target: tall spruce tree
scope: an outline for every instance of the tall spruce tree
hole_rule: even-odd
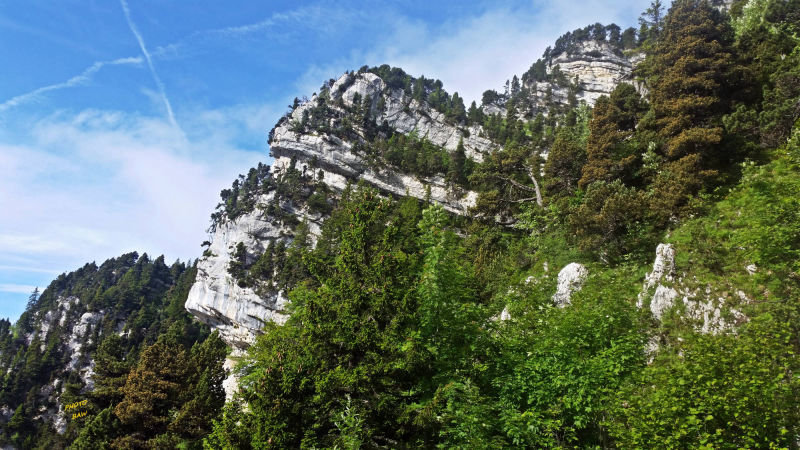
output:
[[[723,139],[722,117],[729,109],[736,65],[732,47],[733,32],[721,13],[706,1],[696,0],[678,0],[673,4],[666,18],[663,33],[653,54],[650,98],[653,115],[652,127],[663,141],[661,151],[666,158],[666,164],[655,181],[654,189],[659,209],[657,214],[668,218],[688,202],[689,198],[714,174],[714,170],[726,158],[720,145]]]
[[[632,136],[639,119],[646,110],[646,106],[634,87],[626,83],[622,83],[615,88],[609,97],[603,96],[598,99],[592,112],[592,118],[589,125],[590,131],[587,141],[587,162],[582,171],[582,177],[579,184],[582,189],[595,181],[611,181],[618,178],[631,178],[632,166],[637,157],[637,153],[628,148],[625,141]]]

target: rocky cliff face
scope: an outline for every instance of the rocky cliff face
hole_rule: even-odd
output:
[[[475,203],[478,194],[447,183],[442,175],[422,176],[404,172],[366,152],[373,131],[365,124],[364,116],[378,128],[377,133],[413,135],[452,153],[462,141],[466,156],[477,162],[501,146],[488,139],[480,126],[457,123],[423,101],[414,98],[411,93],[371,72],[348,73],[324,84],[319,94],[296,104],[292,111],[280,120],[270,134],[271,153],[275,160],[270,171],[277,179],[295,169],[327,186],[334,197],[350,183],[360,181],[390,196],[410,196],[438,203],[452,213],[465,215]],[[276,197],[274,193],[267,193],[257,198],[251,211],[235,218],[223,219],[213,235],[210,248],[199,262],[197,280],[190,292],[186,307],[190,312],[219,331],[229,345],[242,349],[250,345],[266,321],[285,321],[286,291],[273,291],[266,293],[256,287],[244,287],[228,272],[232,254],[241,242],[250,261],[258,259],[270,242],[291,241],[295,228],[279,223],[267,210],[267,204],[276,202],[299,222],[309,222],[313,237],[324,217],[311,214],[307,204]],[[547,71],[560,70],[572,86],[555,83],[528,83],[523,87],[530,93],[526,107],[528,116],[539,111],[546,114],[549,100],[567,104],[569,89],[573,89],[577,100],[592,104],[601,95],[610,93],[618,83],[632,80],[632,69],[637,60],[623,56],[607,43],[584,42],[577,51],[556,56]],[[486,113],[504,110],[503,104],[483,105]]]
[[[370,113],[373,121],[397,133],[412,134],[448,151],[454,151],[462,141],[467,158],[479,161],[497,146],[482,136],[480,126],[467,127],[452,123],[425,102],[418,102],[402,89],[389,87],[379,76],[368,72],[343,75],[337,80],[324,86],[324,92],[300,104],[277,124],[271,133],[271,152],[275,159],[271,170],[274,177],[280,178],[292,170],[298,170],[328,187],[334,197],[350,183],[361,181],[387,195],[394,196],[409,196],[433,201],[454,214],[466,214],[478,195],[447,183],[442,175],[422,176],[402,172],[384,162],[372,160],[358,148],[367,140],[367,130],[357,124],[343,133],[341,123],[350,119],[362,99],[371,99]],[[199,260],[197,280],[190,292],[186,307],[194,315],[218,330],[229,345],[242,349],[250,345],[266,321],[284,322],[285,317],[286,292],[257,293],[257,288],[239,286],[237,280],[228,271],[232,253],[239,243],[243,244],[250,259],[257,259],[272,241],[291,242],[295,227],[279,223],[274,216],[266,212],[266,205],[277,200],[283,204],[282,208],[302,222],[308,222],[313,240],[324,217],[312,214],[305,203],[288,201],[273,192],[259,196],[252,211],[218,225],[205,256]],[[312,115],[317,118],[317,127],[302,127],[303,121]],[[340,132],[325,131],[338,128]]]
[[[85,307],[79,298],[74,296],[60,296],[52,309],[37,312],[33,319],[33,331],[23,337],[27,345],[38,345],[41,352],[45,352],[49,333],[58,333],[62,338],[56,349],[50,349],[61,353],[67,362],[63,367],[54,368],[54,372],[71,372],[77,374],[87,391],[93,388],[94,361],[90,356],[89,350],[95,342],[98,324],[104,316],[104,312],[85,312]],[[63,434],[66,429],[67,423],[61,398],[66,390],[64,380],[56,379],[42,387],[37,394],[37,399],[40,406],[34,419],[52,423],[57,433]],[[14,412],[5,406],[4,412]]]
[[[625,55],[620,51],[616,50],[608,43],[591,40],[579,44],[578,49],[571,53],[563,53],[555,57],[548,68],[551,74],[554,67],[558,66],[568,80],[577,80],[577,88],[576,95],[577,99],[591,105],[602,95],[608,95],[619,84],[623,82],[634,83],[632,72],[636,64],[644,57],[640,53],[629,57]],[[537,86],[537,101],[540,106],[543,90]]]
[[[231,260],[231,253],[238,243],[243,243],[248,252],[254,255],[263,253],[269,241],[286,240],[291,236],[291,229],[273,223],[272,217],[266,216],[257,208],[251,212],[217,227],[205,256],[198,261],[198,270],[196,280],[190,291],[185,307],[190,313],[219,331],[221,337],[230,345],[243,350],[251,344],[257,331],[268,321],[283,323],[286,317],[283,312],[285,300],[283,291],[261,296],[251,287],[240,287],[227,270]],[[268,204],[275,196],[274,192],[258,198],[259,204]]]
[[[551,81],[523,80],[522,87],[526,93],[524,100],[516,105],[519,117],[531,117],[541,113],[547,116],[553,104],[564,107],[570,103],[570,92],[575,95],[574,101],[592,106],[600,96],[609,94],[619,84],[624,82],[634,84],[643,94],[646,89],[634,79],[633,69],[645,56],[640,53],[627,55],[607,42],[589,40],[576,44],[575,48],[552,57],[546,66],[546,74]],[[507,98],[501,98],[497,101],[483,106],[484,113],[505,115]]]
[[[24,427],[24,432],[33,435],[44,430],[66,440],[74,439],[78,428],[83,424],[65,410],[64,405],[86,400],[103,409],[101,396],[109,394],[107,380],[116,377],[124,381],[130,363],[135,363],[140,351],[173,325],[172,332],[183,335],[188,342],[207,333],[203,326],[192,322],[189,315],[180,309],[195,275],[194,269],[178,261],[167,267],[162,256],[152,261],[148,256],[132,252],[106,261],[100,265],[91,262],[72,272],[59,275],[39,296],[33,295],[26,310],[14,326],[4,319],[0,319],[0,374],[0,424],[9,423],[13,414]],[[11,437],[4,426],[0,442]]]
[[[423,177],[400,173],[394,168],[371,163],[355,149],[355,144],[365,140],[365,129],[354,126],[352,137],[343,138],[331,133],[298,131],[293,125],[301,121],[304,115],[324,102],[328,105],[325,119],[333,125],[348,115],[348,108],[358,108],[353,99],[372,99],[370,109],[376,123],[384,124],[394,131],[404,134],[413,134],[449,151],[454,151],[462,140],[468,157],[480,163],[484,155],[497,146],[480,135],[480,126],[468,128],[447,122],[443,114],[412,98],[404,90],[391,88],[377,75],[368,72],[343,75],[329,87],[329,99],[314,95],[309,101],[302,104],[276,126],[272,134],[271,151],[275,159],[273,170],[280,174],[294,158],[298,165],[305,165],[323,176],[324,182],[338,190],[343,189],[349,181],[361,180],[385,193],[399,196],[406,195],[424,199],[430,187],[430,199],[453,213],[465,214],[476,198],[473,192],[460,192],[447,185],[441,176]]]

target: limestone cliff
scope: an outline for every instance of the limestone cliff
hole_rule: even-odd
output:
[[[645,56],[640,53],[626,53],[608,42],[592,40],[587,40],[576,44],[570,49],[548,58],[544,63],[545,80],[523,76],[521,84],[521,98],[515,100],[515,107],[519,117],[532,117],[540,113],[546,116],[550,113],[553,106],[566,107],[572,102],[584,102],[591,107],[601,95],[608,95],[620,83],[631,83],[644,94],[647,89],[634,78],[633,69]],[[488,114],[505,114],[511,94],[502,94],[494,101],[483,105],[483,111]]]
[[[229,345],[242,349],[248,347],[266,321],[282,322],[286,317],[286,291],[261,284],[249,285],[231,273],[232,255],[239,250],[242,265],[251,266],[267,248],[279,242],[289,246],[298,223],[308,223],[312,239],[325,217],[325,212],[313,212],[309,204],[310,192],[323,185],[327,203],[334,204],[337,196],[348,184],[362,182],[389,196],[410,196],[438,203],[451,213],[465,216],[476,201],[478,194],[447,182],[442,173],[422,174],[406,171],[370,151],[374,139],[387,139],[394,134],[413,136],[452,154],[462,142],[465,156],[478,163],[502,145],[487,138],[481,126],[449,116],[419,97],[417,89],[393,76],[379,76],[380,71],[364,68],[328,81],[309,99],[297,100],[291,111],[282,117],[270,133],[269,145],[274,160],[269,175],[275,180],[302,177],[317,187],[306,187],[306,194],[291,197],[277,192],[275,183],[251,195],[251,208],[240,215],[219,211],[210,246],[198,263],[198,275],[185,306],[192,314],[219,331]],[[520,106],[528,117],[539,112],[547,114],[550,100],[567,105],[570,88],[578,100],[591,104],[601,95],[609,93],[619,82],[631,80],[636,57],[627,57],[607,43],[587,41],[570,51],[553,56],[547,73],[562,72],[553,82],[545,83],[528,80],[523,87],[528,99]],[[504,109],[504,100],[482,106],[485,114]]]
[[[271,152],[275,159],[271,171],[272,178],[283,179],[294,170],[311,183],[325,186],[332,201],[350,183],[361,181],[389,196],[410,196],[438,203],[450,212],[464,215],[474,205],[477,194],[447,183],[442,175],[425,176],[403,172],[385,161],[375,160],[361,150],[368,141],[368,130],[351,120],[362,99],[370,99],[370,120],[393,133],[412,134],[448,151],[454,151],[462,141],[467,157],[477,161],[497,146],[481,135],[480,126],[467,127],[447,120],[444,114],[413,98],[401,88],[392,88],[373,72],[347,73],[323,86],[322,92],[299,104],[277,124],[270,134]],[[312,238],[317,234],[324,215],[312,213],[306,201],[290,200],[273,190],[255,198],[253,210],[234,218],[224,217],[213,233],[210,247],[199,261],[197,281],[190,292],[186,307],[190,312],[219,331],[228,344],[241,349],[248,347],[266,321],[282,322],[285,318],[286,291],[278,290],[266,291],[257,287],[241,287],[239,281],[228,272],[232,253],[241,242],[250,260],[257,259],[272,241],[291,242],[295,226],[279,220],[276,215],[267,211],[267,205],[274,202],[280,205],[280,210],[296,218],[295,222],[308,222]],[[314,119],[315,125],[303,125],[310,117]]]

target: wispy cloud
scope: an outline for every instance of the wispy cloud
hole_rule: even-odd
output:
[[[268,29],[281,21],[288,19],[291,15],[283,13],[276,13],[270,17],[259,22],[237,26],[233,26],[209,30],[204,33],[210,34],[216,34],[230,36],[237,36],[251,33],[264,31]]]
[[[79,86],[89,82],[95,74],[106,66],[125,65],[138,65],[146,63],[158,90],[158,98],[164,105],[169,120],[172,125],[179,128],[174,113],[171,103],[166,93],[166,89],[155,68],[153,60],[170,57],[192,45],[196,45],[204,40],[235,39],[266,32],[273,27],[291,22],[302,23],[318,32],[334,32],[350,23],[354,23],[361,12],[340,11],[313,6],[303,7],[287,12],[275,13],[268,17],[254,23],[195,31],[173,43],[157,47],[151,51],[147,47],[139,30],[131,19],[129,7],[126,0],[119,0],[130,29],[137,41],[143,56],[127,57],[106,61],[97,61],[77,75],[65,81],[41,87],[29,92],[14,97],[0,104],[0,113],[23,104],[36,101],[48,92]],[[316,85],[327,76],[314,81]]]
[[[151,56],[146,47],[140,32],[133,22],[130,15],[130,11],[126,0],[120,0],[120,3],[124,12],[127,22],[131,31],[137,40],[141,51],[145,58],[154,81],[159,90],[162,99],[167,112],[168,118],[170,122],[175,128],[180,129],[174,115],[171,104],[166,94],[165,88],[155,69]]]
[[[146,117],[133,113],[87,110],[76,114],[65,111],[34,121],[13,136],[0,137],[0,174],[9,166],[12,173],[0,177],[0,202],[6,210],[15,212],[0,218],[0,274],[14,270],[12,266],[70,269],[84,262],[113,256],[134,250],[185,258],[197,256],[209,216],[218,201],[219,191],[239,174],[267,157],[261,147],[263,131],[279,114],[280,108],[255,105],[243,105],[235,108],[192,110],[185,121],[186,133],[172,126],[165,117]],[[16,262],[18,256],[25,256],[32,261]],[[15,145],[4,144],[3,139],[14,139]]]
[[[33,292],[36,286],[30,285],[16,284],[12,284],[0,283],[0,292],[7,292],[21,294],[29,294]]]
[[[0,265],[0,271],[20,272],[37,273],[56,275],[62,272],[62,271],[51,269],[33,267],[12,265]]]
[[[94,74],[101,70],[104,66],[127,65],[137,65],[142,63],[143,59],[140,57],[128,57],[107,61],[98,61],[94,63],[79,74],[63,82],[41,87],[27,93],[16,96],[0,104],[0,113],[21,104],[37,100],[44,94],[48,92],[76,86],[89,82]]]

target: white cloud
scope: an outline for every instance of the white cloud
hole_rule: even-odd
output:
[[[25,257],[25,267],[41,271],[54,267],[58,270],[72,270],[87,261],[99,261],[133,250],[183,259],[197,257],[220,190],[228,186],[237,174],[268,158],[262,145],[264,132],[277,118],[270,106],[247,105],[219,110],[203,110],[187,115],[187,134],[174,128],[168,120],[115,111],[86,110],[76,114],[61,112],[37,121],[22,135],[0,137],[0,172],[0,202],[7,213],[0,216],[0,264],[9,268]],[[2,141],[10,139],[14,146]]]
[[[37,273],[47,274],[52,275],[56,275],[62,272],[62,271],[50,269],[42,268],[29,267],[16,265],[0,265],[0,271],[18,272]]]
[[[0,283],[0,292],[6,292],[20,294],[31,294],[37,286],[18,284],[14,284]]]
[[[531,2],[522,7],[499,7],[493,3],[485,10],[437,24],[431,24],[399,15],[378,16],[373,19],[384,23],[385,33],[376,37],[373,44],[329,63],[311,66],[297,82],[297,88],[307,96],[317,89],[323,81],[364,65],[388,64],[400,67],[412,75],[441,79],[449,92],[458,92],[468,102],[475,99],[479,104],[482,91],[500,88],[504,81],[527,70],[562,33],[600,21],[606,24],[614,22],[623,27],[635,25],[635,19],[646,7],[648,0],[622,1],[583,0],[572,2]]]
[[[93,76],[105,66],[122,65],[137,65],[142,63],[142,57],[128,57],[107,61],[96,61],[81,73],[63,82],[53,84],[41,87],[27,93],[16,96],[0,104],[0,113],[17,106],[21,104],[37,100],[44,94],[48,92],[77,86],[89,82]]]

